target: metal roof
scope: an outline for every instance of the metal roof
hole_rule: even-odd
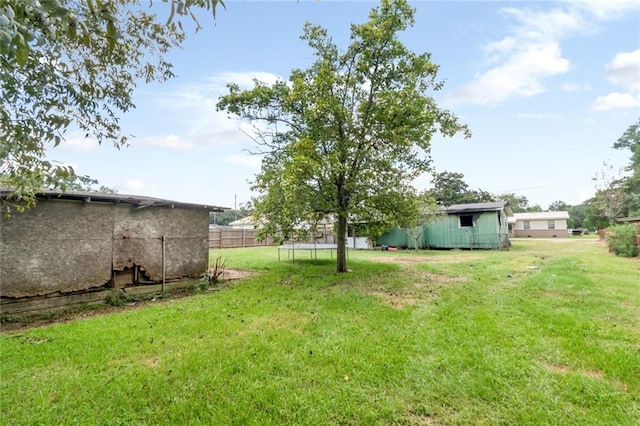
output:
[[[548,212],[532,212],[518,213],[514,213],[515,220],[530,220],[528,221],[537,220],[554,220],[569,219],[569,213],[566,211],[552,211]]]
[[[116,204],[123,203],[130,204],[138,208],[153,207],[161,207],[206,210],[212,212],[221,212],[230,208],[208,205],[182,202],[151,197],[125,194],[82,191],[43,190],[35,194],[37,199],[54,199],[73,200],[85,202],[95,202],[112,203]],[[0,189],[0,198],[7,198],[14,194],[12,190]]]
[[[465,213],[482,212],[495,211],[499,211],[504,210],[508,203],[507,201],[499,201],[497,202],[480,203],[460,204],[456,204],[444,207],[443,207],[442,211],[448,214]]]
[[[621,218],[617,219],[617,221],[622,222],[632,222],[630,223],[640,222],[640,216],[635,216],[637,217],[631,217]]]

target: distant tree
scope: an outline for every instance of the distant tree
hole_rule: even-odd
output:
[[[584,224],[587,214],[587,207],[583,204],[572,206],[568,207],[569,218],[567,222],[568,228],[573,229],[578,229],[586,227]]]
[[[66,184],[65,190],[72,191],[82,191],[104,193],[114,194],[118,192],[116,189],[109,187],[105,185],[100,185],[97,179],[93,179],[85,176],[73,175]]]
[[[611,223],[611,219],[605,214],[601,200],[600,201],[597,196],[586,200],[583,204],[585,211],[585,216],[582,225],[584,228],[597,230],[607,228]]]
[[[550,204],[548,208],[548,211],[567,211],[572,207],[563,201],[557,200]]]
[[[343,52],[336,46],[324,28],[306,23],[302,37],[314,51],[315,60],[309,68],[292,70],[288,83],[279,81],[272,85],[257,81],[253,89],[243,91],[237,84],[228,84],[230,93],[220,98],[218,108],[251,122],[260,122],[263,127],[256,126],[255,140],[265,155],[253,188],[262,195],[255,201],[255,215],[265,221],[262,236],[292,233],[305,224],[309,226],[328,213],[337,218],[337,272],[346,272],[346,232],[348,220],[394,224],[416,217],[417,211],[412,180],[429,169],[430,138],[438,131],[450,137],[460,132],[470,135],[466,126],[461,125],[453,114],[438,107],[429,90],[440,90],[442,84],[436,81],[438,66],[431,61],[429,54],[416,54],[408,50],[397,35],[414,23],[414,11],[405,0],[383,0],[380,6],[370,12],[368,23],[351,25],[350,45]]]
[[[456,172],[448,172],[446,171],[434,174],[431,182],[433,187],[429,192],[430,196],[438,203],[447,205],[464,203],[466,194],[469,192],[469,187],[464,178],[464,174]]]
[[[432,182],[433,188],[428,191],[428,195],[432,197],[437,203],[445,205],[490,202],[494,200],[494,195],[480,189],[476,190],[470,189],[464,178],[464,174],[457,172],[449,172],[445,171],[433,175]]]
[[[630,126],[620,138],[614,143],[613,147],[618,150],[627,149],[631,152],[631,160],[625,170],[628,175],[622,178],[621,186],[626,193],[626,208],[628,216],[640,216],[640,118],[636,123]]]
[[[604,168],[595,175],[592,180],[595,184],[596,188],[595,200],[592,207],[597,211],[599,215],[607,218],[608,225],[614,224],[617,219],[627,215],[630,196],[628,188],[629,182],[625,177],[621,177],[624,170],[616,170],[609,162],[604,162]]]
[[[180,45],[185,38],[179,16],[193,17],[193,8],[203,8],[215,11],[221,0],[164,0],[167,18],[161,19],[139,0],[90,0],[78,1],[56,0],[3,0],[0,4],[0,96],[2,104],[0,111],[0,184],[14,189],[16,197],[29,204],[33,202],[35,192],[44,188],[65,188],[74,182],[75,173],[72,167],[57,164],[45,158],[45,148],[59,146],[69,129],[79,130],[88,137],[101,142],[111,142],[120,147],[128,143],[119,126],[119,115],[133,108],[133,91],[139,81],[163,81],[173,77],[172,66],[164,57],[170,49]]]
[[[214,224],[222,226],[228,225],[232,222],[246,217],[252,215],[252,205],[250,202],[245,204],[240,204],[239,209],[230,209],[220,213],[215,212],[210,214],[210,224]]]
[[[488,192],[481,189],[472,190],[467,193],[466,199],[465,203],[483,203],[496,201],[495,196]]]
[[[512,211],[515,213],[527,212],[529,208],[528,200],[526,196],[520,196],[514,193],[504,193],[493,196],[497,200],[507,201]]]

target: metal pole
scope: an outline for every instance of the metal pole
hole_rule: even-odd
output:
[[[165,235],[162,235],[162,290],[163,294],[165,292],[166,272],[166,239]]]

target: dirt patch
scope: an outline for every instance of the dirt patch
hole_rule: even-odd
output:
[[[156,369],[159,365],[159,361],[157,357],[148,357],[140,360],[140,364],[151,369]]]
[[[438,274],[427,272],[420,272],[416,274],[421,278],[425,279],[426,281],[430,283],[434,282],[439,283],[444,283],[465,282],[467,279],[464,277],[454,277]]]
[[[565,365],[558,365],[544,364],[544,367],[548,370],[557,373],[565,374],[571,371],[569,367]]]
[[[583,374],[591,378],[595,378],[600,379],[604,378],[604,372],[600,370],[585,370]]]
[[[622,390],[625,391],[627,390],[627,385],[625,382],[618,380],[607,380],[605,374],[602,370],[595,369],[572,371],[570,367],[565,365],[561,365],[543,364],[546,369],[553,372],[563,374],[573,373],[580,374],[587,377],[594,379],[602,380],[606,380],[610,383]]]
[[[236,280],[251,277],[256,275],[258,273],[251,271],[232,269],[224,269],[223,273],[219,276],[221,281]]]
[[[413,296],[409,295],[401,295],[393,292],[388,293],[379,291],[369,293],[376,296],[377,296],[381,299],[382,303],[395,309],[400,310],[407,306],[412,306],[416,304],[416,300]]]
[[[411,287],[406,287],[404,291],[399,293],[394,291],[385,291],[381,288],[374,290],[367,291],[366,294],[377,296],[381,301],[381,303],[396,309],[402,309],[408,306],[412,306],[430,299],[438,297],[438,289],[442,288],[447,285],[466,281],[465,277],[452,277],[429,272],[410,271],[411,278],[415,279]]]
[[[453,255],[449,256],[432,256],[398,257],[393,256],[385,257],[380,256],[372,258],[373,261],[385,263],[410,264],[419,263],[457,263],[475,260],[482,259],[482,256],[470,255]]]

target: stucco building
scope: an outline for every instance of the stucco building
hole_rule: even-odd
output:
[[[224,210],[216,206],[194,204],[141,196],[84,192],[45,191],[37,195],[37,205],[21,213],[17,212],[0,218],[0,294],[3,312],[15,310],[18,305],[8,306],[12,303],[40,300],[47,302],[36,303],[34,309],[46,308],[56,304],[75,303],[69,298],[53,302],[44,300],[60,296],[85,295],[77,299],[82,303],[88,300],[100,299],[99,294],[88,298],[85,293],[94,293],[102,290],[121,291],[142,287],[152,290],[157,289],[157,284],[200,276],[208,269],[209,212]],[[0,191],[0,196],[4,202],[11,195],[11,191]]]

